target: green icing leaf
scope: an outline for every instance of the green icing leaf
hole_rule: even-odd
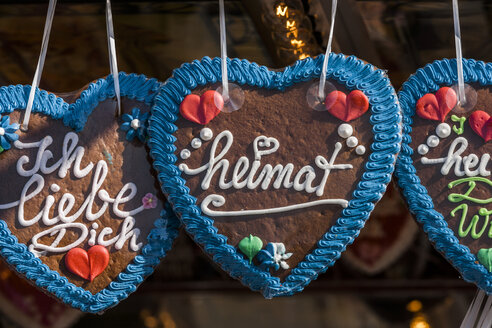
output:
[[[1,154],[4,150],[4,148],[0,146],[0,152]]]
[[[263,247],[263,243],[261,239],[258,237],[254,236],[250,234],[250,236],[243,239],[239,242],[238,247],[241,251],[243,253],[248,257],[249,261],[250,265],[251,264],[253,259]]]
[[[492,272],[492,248],[488,248],[490,249],[480,249],[477,255],[479,262],[490,272]]]

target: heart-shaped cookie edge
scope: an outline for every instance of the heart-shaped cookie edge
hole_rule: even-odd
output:
[[[31,253],[25,244],[19,243],[15,235],[11,233],[5,221],[0,220],[0,255],[18,272],[56,298],[68,304],[85,312],[98,313],[116,305],[122,300],[128,297],[147,276],[151,274],[156,266],[169,250],[178,234],[179,222],[167,202],[161,213],[161,217],[155,220],[154,227],[147,237],[147,243],[142,250],[118,277],[105,288],[97,293],[93,294],[81,287],[77,287],[57,272],[52,270],[38,258]],[[88,117],[101,101],[115,97],[113,78],[111,75],[89,84],[74,103],[68,104],[61,98],[52,93],[43,90],[37,89],[32,111],[48,116],[56,120],[62,119],[64,124],[79,132],[83,128]],[[120,71],[119,75],[121,96],[140,101],[150,105],[162,84],[155,79],[149,79],[143,75],[129,74]],[[17,110],[25,110],[31,86],[27,85],[11,85],[0,87],[0,114],[7,114]]]
[[[156,169],[164,192],[189,233],[221,267],[233,277],[239,279],[253,290],[261,291],[266,298],[291,295],[301,291],[307,285],[334,264],[348,244],[352,243],[367,219],[375,203],[380,200],[391,178],[401,141],[401,115],[396,93],[385,73],[353,56],[347,57],[341,54],[331,54],[326,78],[335,80],[351,89],[359,89],[368,96],[371,106],[371,121],[375,135],[371,147],[372,153],[365,165],[366,170],[359,181],[347,208],[343,210],[342,215],[318,243],[318,247],[294,268],[284,282],[267,272],[259,270],[240,254],[234,246],[227,244],[227,238],[219,233],[213,225],[214,220],[201,214],[194,197],[190,195],[179,170],[175,164],[177,160],[173,133],[178,129],[174,123],[178,118],[180,102],[196,87],[221,81],[221,66],[220,58],[211,59],[207,57],[184,64],[173,72],[173,76],[165,84],[156,98],[152,111],[149,129],[149,144]],[[320,76],[324,55],[297,61],[294,65],[277,72],[246,60],[228,59],[229,81],[242,85],[248,85],[261,88],[282,90],[296,83],[312,80]]]
[[[434,246],[461,274],[466,281],[475,283],[479,287],[488,293],[492,293],[492,273],[488,272],[483,265],[477,263],[477,258],[468,247],[460,244],[453,231],[449,228],[442,214],[434,210],[434,204],[425,187],[421,184],[414,167],[412,158],[413,150],[410,146],[413,119],[417,100],[425,94],[435,92],[442,86],[450,86],[457,83],[457,67],[455,59],[444,59],[435,61],[421,68],[404,83],[398,94],[400,103],[403,113],[403,136],[402,149],[398,157],[395,175],[412,214],[423,227]],[[483,86],[492,86],[492,64],[470,59],[463,59],[463,71],[465,83],[478,83]],[[421,81],[431,81],[427,84]]]

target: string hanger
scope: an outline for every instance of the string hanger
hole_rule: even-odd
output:
[[[453,16],[454,29],[455,45],[456,54],[457,70],[458,81],[457,85],[452,86],[452,88],[455,92],[457,96],[457,104],[453,110],[454,112],[458,113],[462,113],[467,112],[471,110],[475,107],[477,100],[477,95],[475,90],[469,85],[464,83],[463,64],[462,48],[460,26],[459,13],[459,9],[458,0],[452,0]]]
[[[230,113],[241,108],[244,102],[244,93],[242,89],[239,85],[233,83],[229,83],[228,79],[227,60],[227,45],[224,0],[219,0],[219,15],[220,37],[221,59],[221,65],[222,85],[218,87],[214,98],[216,106],[221,109],[221,111]]]
[[[40,80],[44,66],[47,49],[49,41],[54,14],[56,6],[57,0],[50,0],[44,29],[42,42],[40,54],[32,83],[27,105],[25,110],[24,119],[20,129],[23,131],[27,131],[33,104],[35,93],[40,81]]]
[[[325,98],[325,88],[327,69],[332,46],[333,37],[333,33],[337,8],[337,0],[332,0],[332,4],[331,17],[329,37],[323,62],[322,71],[320,77],[318,92],[318,97],[321,99]]]
[[[111,5],[111,0],[106,0],[106,26],[107,32],[108,50],[110,69],[110,71],[113,77],[115,93],[116,94],[117,102],[118,107],[117,116],[121,116],[121,102],[119,81],[117,60],[114,30],[112,14]]]
[[[318,111],[322,111],[326,110],[324,104],[326,95],[331,92],[336,90],[335,86],[329,82],[326,81],[327,70],[332,47],[334,26],[337,9],[338,0],[332,0],[331,17],[329,35],[325,54],[322,66],[322,69],[319,82],[314,84],[308,89],[306,97],[308,105],[313,109]]]
[[[25,132],[27,131],[36,92],[38,88],[44,67],[51,29],[57,2],[57,0],[50,0],[47,13],[43,35],[40,54],[31,87],[23,121],[21,125],[21,130]],[[118,116],[121,115],[121,104],[119,83],[114,31],[110,0],[106,0],[106,26],[107,34],[110,69],[114,82],[115,93],[117,98],[118,108]]]

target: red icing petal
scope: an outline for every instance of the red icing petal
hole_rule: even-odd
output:
[[[421,118],[425,119],[436,120],[440,120],[438,100],[434,94],[429,93],[426,94],[417,101],[416,112]]]
[[[440,121],[444,122],[448,113],[456,106],[457,101],[457,97],[455,92],[452,88],[446,87],[441,87],[436,93],[435,95],[430,93],[426,94],[418,100],[416,107],[416,112],[421,118]]]
[[[347,113],[346,104],[347,98],[346,94],[340,91],[331,91],[327,96],[325,100],[325,106],[329,113],[341,120],[347,122]]]
[[[200,108],[200,98],[199,96],[194,94],[190,94],[185,97],[180,106],[180,112],[183,117],[188,120],[202,125],[199,112]]]
[[[436,98],[439,105],[439,110],[440,118],[441,122],[444,122],[447,114],[456,106],[457,102],[457,96],[455,92],[452,88],[446,87],[442,87],[437,91],[436,96]]]
[[[95,245],[90,248],[88,252],[87,252],[90,264],[90,271],[89,280],[92,282],[94,278],[103,272],[109,263],[109,254],[108,250],[104,247],[100,245]]]
[[[491,116],[487,113],[483,111],[477,110],[470,115],[469,120],[470,125],[474,132],[483,138],[487,142],[492,140],[492,120]]]
[[[89,280],[90,274],[90,269],[89,258],[88,254],[84,249],[80,248],[73,248],[66,253],[65,260],[65,265],[68,270],[84,279]]]
[[[208,90],[200,97],[201,117],[201,124],[206,124],[208,123],[219,114],[223,107],[224,103],[222,96],[214,90]]]
[[[352,90],[347,97],[347,113],[346,122],[353,120],[361,116],[368,110],[369,106],[369,101],[366,95],[362,91],[358,90]]]

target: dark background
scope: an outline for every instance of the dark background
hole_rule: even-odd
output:
[[[370,275],[354,268],[344,257],[300,294],[292,297],[267,300],[230,278],[211,262],[184,232],[154,274],[141,285],[139,290],[118,306],[101,315],[84,315],[75,323],[73,327],[252,327],[392,327],[426,328],[431,327],[458,327],[475,292],[476,287],[461,280],[458,273],[432,247],[420,229],[408,247],[401,251],[401,256],[382,272]],[[340,0],[335,29],[334,51],[357,56],[388,71],[396,89],[418,68],[436,59],[455,57],[451,1],[366,1]],[[119,70],[140,73],[164,81],[171,76],[173,68],[197,58],[220,56],[217,1],[166,1],[144,2],[112,1]],[[301,46],[292,44],[280,18],[274,16],[275,1],[226,1],[228,56],[242,58],[275,68],[283,67],[304,56],[314,56],[324,51],[327,39],[331,6],[330,1],[284,1],[298,14]],[[91,81],[109,74],[104,7],[104,1],[61,1],[57,5],[48,52],[40,87],[55,92],[66,92],[79,89]],[[3,1],[0,5],[0,85],[31,84],[39,53],[48,1]],[[492,1],[460,1],[463,57],[491,61]],[[2,326],[16,328],[18,320],[4,311]]]

